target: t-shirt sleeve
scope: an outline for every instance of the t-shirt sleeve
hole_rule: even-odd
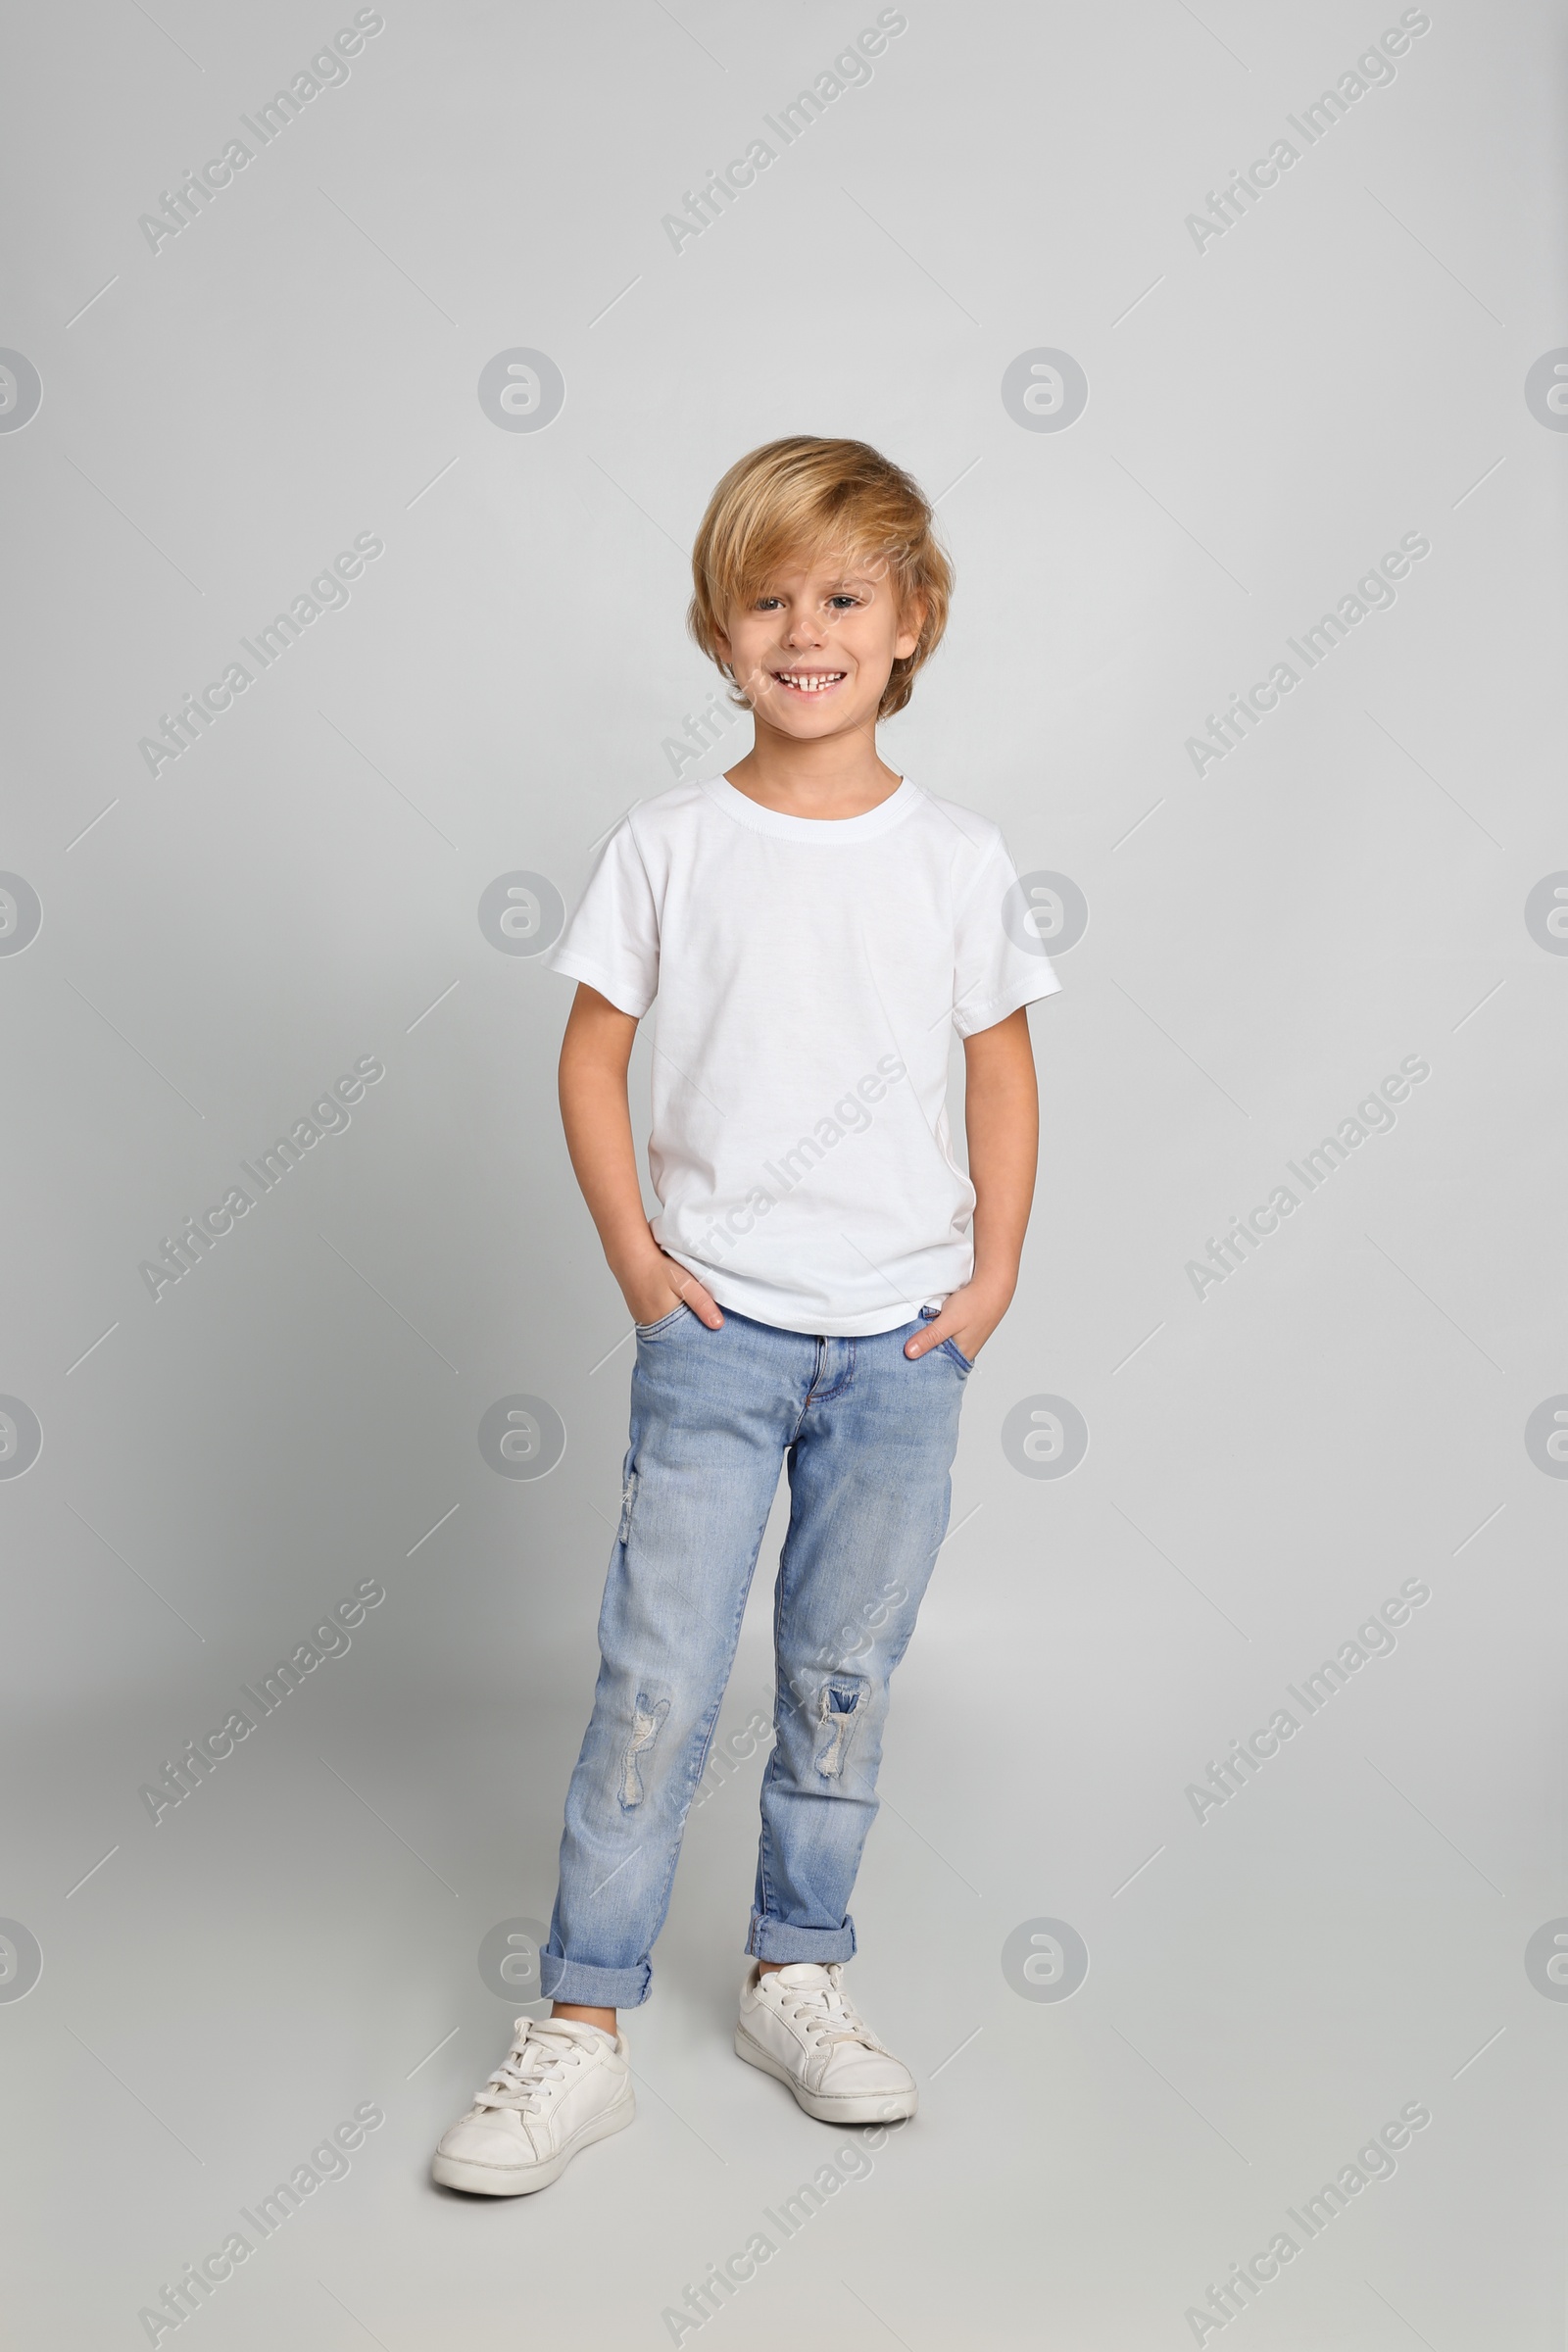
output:
[[[1005,847],[999,835],[960,903],[956,918],[954,1022],[959,1037],[968,1037],[995,1025],[1022,1005],[1058,991],[1061,985],[1050,962],[1041,930],[1051,929],[1054,910],[1049,890],[1037,877],[1033,890],[1021,883]]]
[[[551,969],[591,986],[621,1010],[640,1019],[654,1001],[659,985],[660,952],[658,906],[629,820],[621,823],[608,840],[562,939],[548,959]]]

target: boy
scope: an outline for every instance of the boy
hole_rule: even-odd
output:
[[[914,2080],[858,2016],[842,1979],[857,1942],[848,1904],[871,1818],[889,1687],[944,1536],[962,1388],[1014,1290],[1035,1174],[1038,1112],[1026,1005],[1056,989],[996,825],[901,778],[877,757],[875,723],[903,708],[945,627],[952,577],[916,484],[865,444],[800,436],[765,445],[734,465],[715,490],[696,542],[690,628],[755,717],[755,746],[726,776],[640,803],[611,838],[552,963],[578,983],[561,1056],[561,1108],[573,1168],[637,1331],[621,1514],[599,1623],[602,1659],[591,1719],[566,1797],[559,1890],[540,1971],[551,2018],[519,2021],[510,2054],[438,2147],[433,2176],[452,2187],[505,2196],[546,2186],[583,2146],[630,2123],[635,2107],[619,2010],[645,2000],[686,1816],[703,1771],[781,1465],[792,1496],[775,1593],[776,1740],[762,1781],[760,1849],[734,2047],[818,2119],[842,2126],[912,2115]],[[642,1207],[625,1083],[635,1028],[658,995],[649,1166],[662,1209],[651,1224]],[[964,1039],[969,1178],[951,1152],[945,1096],[952,1033]]]

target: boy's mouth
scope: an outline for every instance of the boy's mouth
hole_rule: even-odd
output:
[[[819,670],[792,669],[772,672],[776,683],[793,693],[805,695],[825,693],[844,681],[847,673],[836,670]]]

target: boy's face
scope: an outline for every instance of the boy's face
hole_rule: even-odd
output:
[[[922,611],[900,612],[891,573],[876,559],[812,557],[772,576],[748,604],[732,611],[719,646],[760,723],[797,740],[814,740],[872,726],[894,662],[915,651]]]

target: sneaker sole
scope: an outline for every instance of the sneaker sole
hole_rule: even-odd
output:
[[[532,2193],[554,2182],[581,2149],[627,2127],[635,2118],[634,2096],[629,2096],[581,2130],[565,2148],[545,2163],[525,2168],[491,2165],[437,2153],[432,2162],[432,2178],[437,2183],[471,2193],[505,2196]]]
[[[917,2091],[912,2087],[906,2093],[866,2093],[824,2096],[808,2091],[799,2084],[782,2062],[774,2058],[738,2023],[733,2043],[738,2057],[785,2084],[805,2113],[816,2120],[843,2125],[888,2123],[912,2116],[917,2110]]]

